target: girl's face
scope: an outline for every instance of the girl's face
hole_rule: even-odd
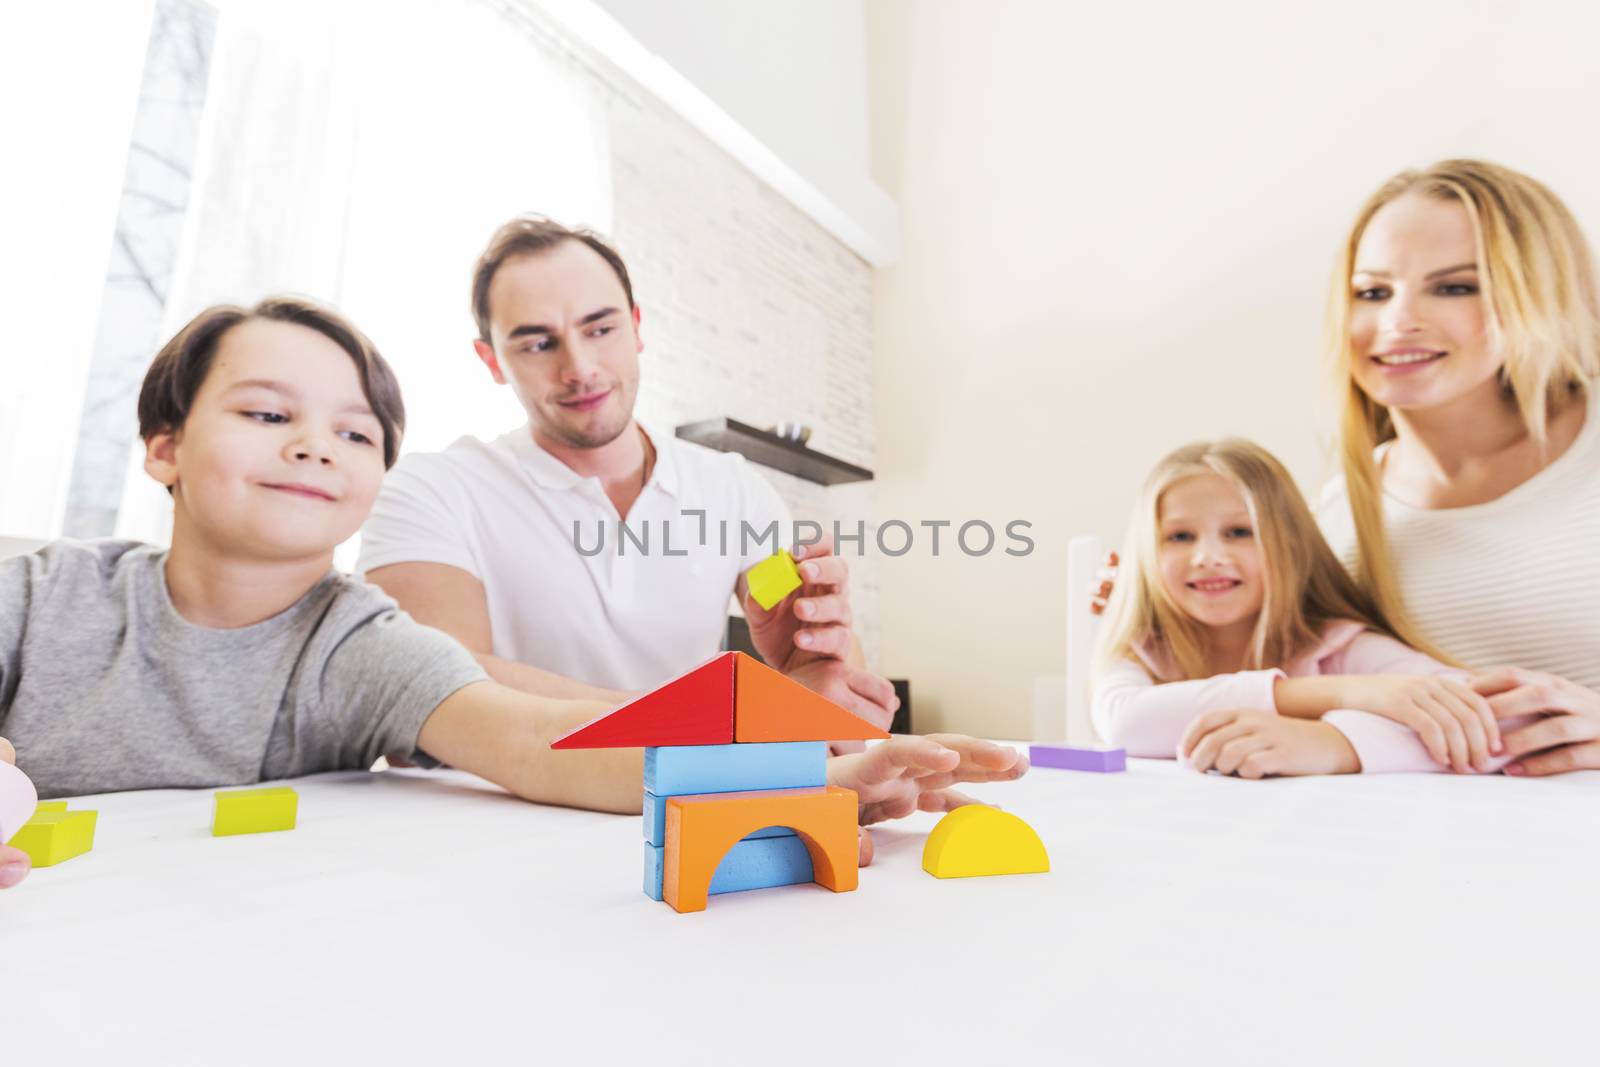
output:
[[[1457,200],[1410,194],[1388,203],[1372,217],[1358,244],[1351,281],[1351,371],[1357,386],[1378,405],[1403,410],[1440,408],[1480,391],[1496,395],[1501,360],[1491,351],[1477,265],[1475,234],[1466,208]]]
[[[1208,627],[1253,626],[1262,606],[1265,592],[1261,552],[1246,501],[1232,481],[1210,472],[1190,476],[1173,483],[1162,495],[1159,506],[1159,567],[1166,594],[1188,617]]]

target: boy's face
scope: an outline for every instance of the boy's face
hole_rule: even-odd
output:
[[[384,475],[382,426],[370,409],[351,356],[320,332],[299,325],[255,318],[230,329],[220,341],[208,375],[195,398],[185,424],[175,433],[157,434],[147,441],[146,471],[173,490],[175,513],[174,539],[191,532],[215,551],[265,560],[287,561],[330,553],[366,520]]]
[[[599,448],[617,438],[630,425],[639,382],[638,308],[630,310],[626,292],[612,267],[596,252],[579,241],[565,241],[546,252],[509,259],[496,271],[489,290],[491,344],[475,342],[476,351],[498,383],[510,385],[525,409],[536,432],[548,442],[579,449]]]

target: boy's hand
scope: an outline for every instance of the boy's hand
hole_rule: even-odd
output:
[[[1353,747],[1336,728],[1319,720],[1294,719],[1256,710],[1232,709],[1204,713],[1192,722],[1179,744],[1180,757],[1189,761],[1195,771],[1215,770],[1223,774],[1252,779],[1275,776],[1352,773],[1360,771],[1360,761]]]
[[[944,812],[975,801],[950,787],[957,782],[1013,781],[1027,771],[1028,758],[1014,749],[962,735],[937,734],[925,736],[900,736],[874,745],[865,752],[835,757],[829,761],[828,783],[856,791],[859,803],[859,820],[862,825],[905,816],[915,811]],[[863,855],[870,860],[870,844],[862,845]]]
[[[31,859],[26,853],[0,844],[0,889],[10,888],[21,882],[31,870]],[[15,765],[15,752],[13,747],[5,738],[0,738],[0,760]]]
[[[1386,717],[1413,730],[1434,760],[1458,773],[1488,770],[1491,756],[1503,750],[1499,725],[1490,701],[1465,683],[1443,677],[1424,675],[1367,675],[1341,679],[1342,706]]]

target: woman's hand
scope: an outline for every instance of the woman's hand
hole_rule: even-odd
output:
[[[1431,675],[1365,675],[1340,678],[1340,707],[1372,713],[1392,720],[1414,730],[1433,760],[1459,773],[1488,771],[1491,755],[1504,751],[1498,721],[1489,701],[1469,684],[1444,677]]]
[[[1179,744],[1180,756],[1199,772],[1213,771],[1250,779],[1277,776],[1353,773],[1360,771],[1360,759],[1346,738],[1336,728],[1319,720],[1294,719],[1256,710],[1229,709],[1203,713],[1192,722]]]
[[[1600,693],[1557,676],[1507,666],[1475,677],[1469,683],[1475,692],[1485,697],[1497,718],[1506,719],[1529,714],[1542,716],[1539,720],[1504,734],[1504,752],[1514,760],[1503,769],[1506,774],[1540,776],[1574,770],[1600,768]]]
[[[1090,612],[1095,615],[1101,615],[1105,610],[1113,591],[1119,570],[1120,561],[1117,552],[1111,551],[1097,573],[1098,582],[1091,594]]]

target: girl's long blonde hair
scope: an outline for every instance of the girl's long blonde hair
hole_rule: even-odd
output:
[[[1583,398],[1600,371],[1600,307],[1593,256],[1581,229],[1560,199],[1541,183],[1502,166],[1475,160],[1445,160],[1425,169],[1401,172],[1379,188],[1361,208],[1339,254],[1330,290],[1325,346],[1341,392],[1340,453],[1359,550],[1358,577],[1400,640],[1440,657],[1440,653],[1416,629],[1407,612],[1383,525],[1381,482],[1374,454],[1376,447],[1397,435],[1389,411],[1362,392],[1352,374],[1351,312],[1355,255],[1364,232],[1379,208],[1409,193],[1463,204],[1472,223],[1490,346],[1503,357],[1502,383],[1537,446],[1545,446],[1549,417],[1571,400]]]
[[[1232,438],[1183,446],[1161,460],[1146,480],[1121,552],[1121,568],[1096,648],[1096,671],[1103,672],[1124,659],[1173,665],[1183,679],[1207,677],[1205,627],[1187,616],[1168,595],[1159,572],[1161,502],[1169,487],[1186,478],[1211,472],[1234,483],[1246,501],[1263,561],[1264,599],[1254,630],[1246,670],[1279,666],[1318,641],[1324,623],[1342,619],[1357,620],[1376,632],[1394,634],[1378,605],[1347,573],[1323,537],[1305,501],[1287,470],[1268,451],[1249,441]]]

